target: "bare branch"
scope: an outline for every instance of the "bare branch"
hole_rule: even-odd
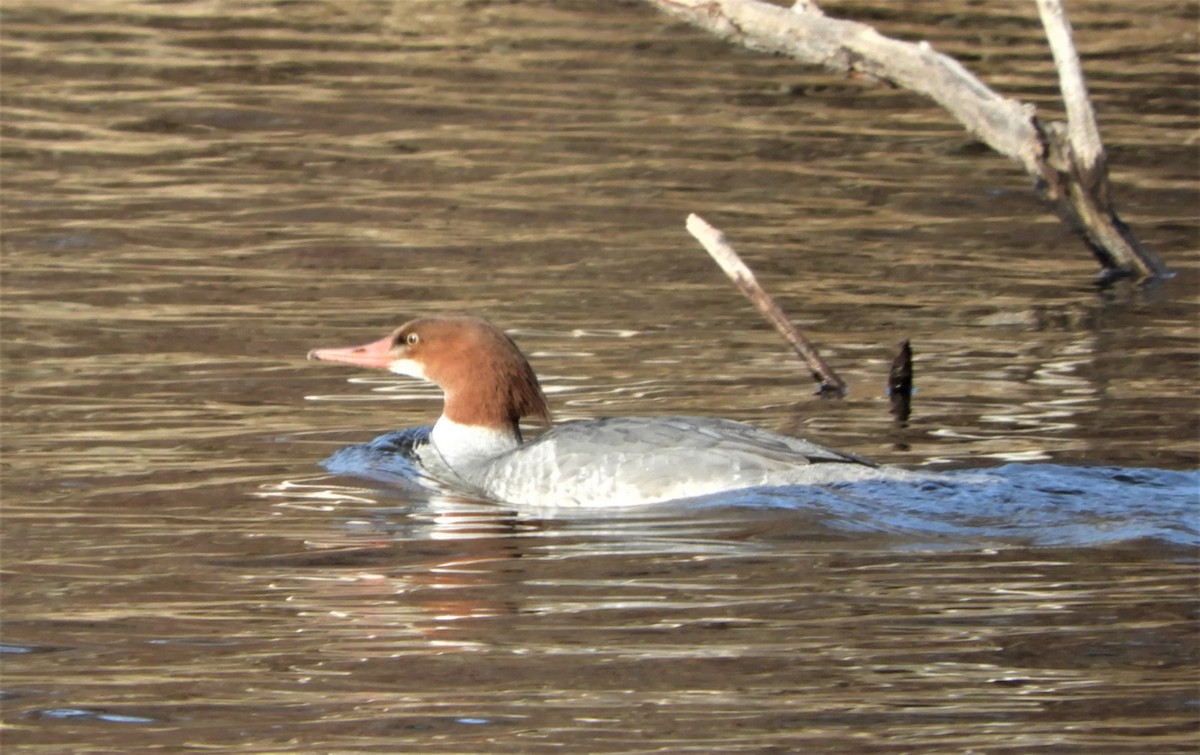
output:
[[[648,0],[653,4],[717,35],[753,49],[785,55],[843,73],[882,81],[929,96],[950,112],[976,136],[997,151],[1026,165],[1035,165],[1041,150],[1032,120],[1035,108],[997,95],[954,59],[937,52],[927,43],[913,44],[883,36],[867,24],[828,17],[810,0],[787,9],[756,0]]]
[[[846,393],[847,387],[845,383],[822,358],[808,339],[794,326],[771,296],[758,283],[753,273],[736,252],[726,241],[723,233],[695,214],[690,214],[687,219],[687,229],[704,247],[727,275],[787,340],[809,367],[815,380],[820,383],[819,392],[823,394],[833,393],[840,397]]]
[[[722,37],[751,48],[785,55],[843,73],[886,82],[926,95],[942,106],[980,140],[1007,157],[1017,160],[1034,179],[1039,192],[1083,239],[1102,266],[1107,278],[1126,276],[1155,279],[1169,274],[1155,254],[1144,247],[1114,212],[1109,197],[1107,166],[1060,0],[1038,0],[1048,11],[1047,30],[1059,62],[1070,121],[1069,129],[1039,121],[1034,106],[998,96],[954,59],[934,51],[928,43],[913,44],[885,37],[866,24],[827,17],[813,0],[799,0],[789,9],[756,0],[646,0],[657,7]]]
[[[1075,156],[1081,164],[1095,166],[1104,157],[1104,150],[1095,116],[1084,80],[1078,56],[1073,41],[1072,30],[1060,0],[1036,0],[1039,12],[1059,75],[1060,85],[1068,121],[1068,138]]]

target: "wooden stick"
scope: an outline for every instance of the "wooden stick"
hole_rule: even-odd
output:
[[[726,241],[723,233],[695,214],[690,214],[687,219],[686,229],[699,241],[732,281],[755,305],[793,347],[797,354],[806,362],[814,378],[820,385],[818,392],[823,395],[845,396],[847,385],[822,358],[811,343],[790,321],[779,306],[757,281],[753,273],[736,252]]]
[[[889,371],[888,388],[892,414],[902,423],[907,421],[911,412],[911,402],[913,390],[913,369],[912,362],[913,356],[910,341],[906,339],[900,344]]]

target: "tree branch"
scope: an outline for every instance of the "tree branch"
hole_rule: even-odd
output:
[[[727,275],[786,339],[809,367],[814,379],[820,384],[818,392],[823,395],[845,396],[847,385],[822,358],[808,339],[790,321],[776,302],[758,283],[753,273],[736,252],[726,241],[723,233],[695,214],[690,214],[687,219],[686,228],[704,247]]]
[[[1037,5],[1050,48],[1059,74],[1060,86],[1068,121],[1068,140],[1078,161],[1085,165],[1095,165],[1104,158],[1104,150],[1095,116],[1084,80],[1078,56],[1074,46],[1072,30],[1060,0],[1037,0]]]
[[[1038,0],[1056,56],[1071,124],[1067,127],[1039,122],[1034,106],[998,96],[957,61],[934,50],[927,42],[913,44],[885,37],[866,24],[827,17],[812,0],[800,0],[790,9],[755,0],[646,0],[657,7],[710,32],[753,49],[785,55],[843,73],[886,82],[925,95],[943,107],[978,138],[999,153],[1019,162],[1034,179],[1040,193],[1084,240],[1102,266],[1106,278],[1126,276],[1155,279],[1169,274],[1157,256],[1142,246],[1113,210],[1109,200],[1107,167],[1060,0]]]

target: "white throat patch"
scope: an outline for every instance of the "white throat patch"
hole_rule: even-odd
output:
[[[428,381],[423,366],[415,360],[406,358],[402,358],[393,361],[388,364],[388,370],[394,373]]]
[[[447,464],[459,474],[467,474],[470,468],[518,447],[520,443],[512,432],[473,425],[465,425],[448,420],[443,415],[435,424],[431,434],[432,442]]]

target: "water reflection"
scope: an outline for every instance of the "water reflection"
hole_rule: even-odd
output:
[[[399,461],[394,478],[373,463],[361,473],[374,487],[345,487],[336,483],[343,477],[313,479],[267,486],[259,493],[281,507],[314,506],[334,514],[367,507],[364,517],[347,523],[347,531],[417,539],[460,539],[506,537],[559,536],[565,531],[631,554],[728,552],[745,546],[731,535],[752,515],[781,516],[794,538],[805,532],[812,543],[853,539],[860,547],[871,533],[890,538],[872,542],[873,547],[969,549],[1033,544],[1084,546],[1147,539],[1182,545],[1200,545],[1200,514],[1193,504],[1200,487],[1200,472],[1173,472],[1145,469],[1012,464],[982,472],[948,472],[911,479],[741,490],[654,505],[608,509],[511,506],[448,492],[439,482],[422,478],[407,462]],[[338,465],[341,474],[353,474],[354,463]],[[385,505],[393,496],[404,502],[398,506]],[[402,486],[386,486],[393,479],[402,480]]]

